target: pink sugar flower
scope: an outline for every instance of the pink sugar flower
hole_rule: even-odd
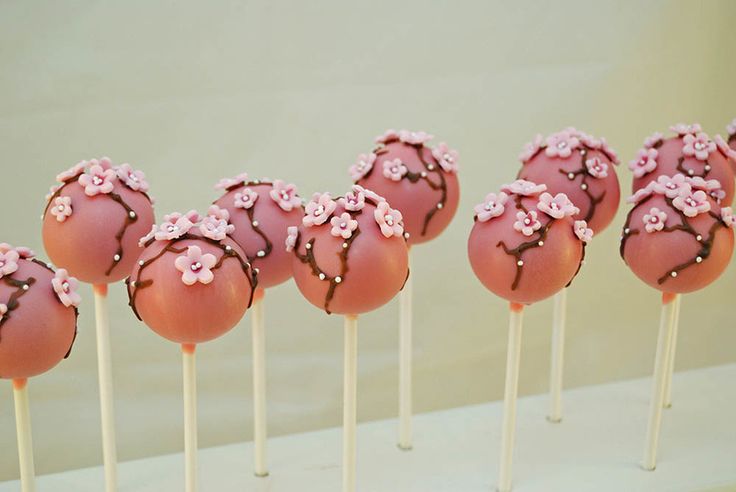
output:
[[[408,169],[399,158],[391,160],[387,160],[383,162],[383,176],[388,179],[394,181],[398,182],[408,173]]]
[[[682,149],[683,155],[693,157],[701,161],[706,161],[712,152],[716,151],[716,144],[709,138],[707,134],[701,132],[694,135],[692,134],[687,134],[683,136],[683,147]]]
[[[456,173],[458,170],[458,159],[459,155],[457,151],[453,149],[450,149],[446,143],[442,142],[432,149],[432,155],[438,162],[440,166],[445,172],[452,173]]]
[[[289,226],[287,229],[287,236],[285,242],[286,251],[291,252],[295,248],[299,233],[298,231],[298,227],[294,226]]]
[[[531,142],[526,143],[518,157],[519,161],[523,163],[526,163],[539,152],[544,142],[544,137],[540,134],[536,134]]]
[[[195,210],[191,210],[186,213],[182,214],[178,212],[173,212],[167,215],[164,215],[163,220],[165,222],[177,222],[180,218],[184,217],[194,224],[201,220],[199,213]]]
[[[385,131],[382,135],[380,135],[375,138],[375,142],[379,144],[386,144],[395,141],[399,140],[399,133],[392,129],[390,129]]]
[[[20,259],[31,259],[35,257],[36,256],[35,252],[31,249],[26,247],[16,247],[15,250],[19,255]]]
[[[672,199],[678,196],[682,193],[691,191],[691,186],[687,181],[685,176],[681,174],[677,174],[671,177],[667,176],[662,176],[658,177],[657,181],[652,183],[653,191],[659,194],[664,195]]]
[[[199,228],[200,232],[206,237],[218,241],[222,241],[229,235],[233,233],[235,229],[234,225],[228,223],[227,219],[222,219],[212,215],[209,215],[200,222]]]
[[[62,188],[62,185],[52,185],[49,190],[49,193],[45,196],[45,200],[48,202],[53,196],[56,192]]]
[[[229,221],[230,217],[230,213],[227,209],[219,207],[219,206],[214,204],[209,207],[207,212],[207,216],[212,217],[219,220]]]
[[[162,240],[167,241],[176,239],[182,236],[191,230],[194,225],[188,217],[177,213],[178,214],[171,214],[164,217],[164,221],[158,228],[154,236],[156,240]]]
[[[116,168],[116,172],[119,179],[129,188],[136,191],[147,192],[149,188],[149,185],[145,178],[144,172],[139,170],[134,170],[129,164],[125,163]]]
[[[595,178],[600,179],[606,178],[608,175],[608,164],[602,161],[597,157],[592,157],[594,158],[587,159],[585,163],[588,173]]]
[[[144,236],[140,238],[138,243],[139,247],[144,247],[152,238],[153,240],[158,229],[156,225],[153,225],[150,231]]]
[[[658,150],[654,148],[643,148],[638,151],[636,158],[630,161],[628,166],[636,178],[640,178],[656,169],[657,165]]]
[[[81,186],[84,187],[85,194],[89,196],[95,196],[99,194],[107,194],[113,191],[114,186],[113,182],[116,178],[116,172],[112,169],[103,169],[103,167],[98,164],[90,166],[89,173],[80,175],[78,181]]]
[[[103,157],[98,160],[96,159],[91,159],[89,163],[90,166],[95,165],[99,165],[104,170],[108,170],[113,169],[113,165],[111,159],[108,157]]]
[[[13,274],[18,268],[18,263],[20,256],[18,252],[14,249],[0,253],[0,278]]]
[[[588,227],[586,220],[575,220],[573,228],[575,234],[583,243],[587,243],[592,240],[594,234],[592,229]]]
[[[358,211],[363,209],[365,204],[365,194],[361,186],[357,190],[355,186],[352,191],[346,193],[344,197],[339,199],[338,202],[339,204],[349,211]]]
[[[649,149],[647,148],[652,148],[659,142],[663,140],[664,136],[663,134],[659,132],[655,132],[644,140],[644,148]]]
[[[362,187],[358,185],[354,185],[352,189],[355,191],[362,192],[366,199],[370,199],[378,203],[379,202],[386,201],[384,197],[378,194],[371,190]]]
[[[376,160],[377,156],[373,152],[368,154],[360,154],[357,158],[356,163],[352,165],[349,169],[349,173],[351,177],[354,181],[358,181],[368,174],[372,169]]]
[[[508,200],[508,195],[504,192],[499,192],[498,194],[492,193],[487,194],[483,202],[475,206],[474,209],[477,220],[481,222],[485,222],[502,215],[505,209],[505,205]]]
[[[427,133],[422,131],[418,131],[400,130],[398,134],[401,141],[407,144],[412,145],[422,145],[433,138],[433,136]]]
[[[638,203],[651,195],[654,191],[654,182],[650,182],[647,186],[636,191],[634,194],[627,198],[627,203]]]
[[[387,238],[394,236],[402,236],[404,232],[403,223],[403,216],[398,210],[392,209],[386,201],[379,202],[374,211],[374,217],[383,235]]]
[[[734,118],[731,122],[731,123],[726,126],[727,132],[729,136],[736,134],[736,118]]]
[[[81,161],[73,166],[69,169],[57,175],[56,180],[60,183],[65,183],[66,181],[76,177],[80,174],[83,173],[87,165],[87,161]]]
[[[678,123],[678,124],[671,126],[670,130],[674,132],[679,136],[683,136],[689,134],[695,134],[703,131],[700,124],[696,123],[688,125],[689,124]]]
[[[358,226],[358,221],[353,219],[349,213],[345,212],[338,216],[336,216],[331,219],[331,223],[332,227],[331,231],[331,235],[345,239],[350,238]]]
[[[259,196],[256,192],[249,188],[244,188],[239,192],[234,195],[234,206],[238,208],[249,209],[253,207]]]
[[[618,155],[614,149],[609,145],[605,138],[602,137],[600,140],[600,151],[604,153],[612,162],[614,164],[618,165],[620,162]]]
[[[242,185],[248,182],[248,173],[241,173],[236,176],[232,178],[221,178],[215,186],[215,189],[227,190],[231,187],[235,186]]]
[[[561,219],[566,216],[572,216],[579,212],[579,210],[569,199],[565,193],[559,193],[553,196],[545,191],[540,197],[537,207],[539,210],[556,219]]]
[[[66,269],[60,269],[55,272],[55,276],[52,280],[52,287],[60,301],[64,306],[68,307],[72,306],[77,307],[81,302],[81,296],[77,293],[78,281],[76,278],[69,276]]]
[[[691,191],[685,191],[673,199],[673,206],[679,210],[681,210],[686,217],[695,217],[699,214],[708,212],[711,208],[711,205],[705,192],[701,190],[695,191],[689,190]]]
[[[734,215],[731,207],[726,207],[721,209],[720,213],[721,219],[727,226],[732,228],[736,228],[736,215]]]
[[[726,158],[736,161],[736,150],[732,149],[724,139],[719,135],[714,136],[714,140],[718,149]]]
[[[299,197],[296,185],[290,183],[288,184],[282,180],[277,179],[273,183],[272,188],[269,193],[269,195],[279,206],[283,210],[288,212],[296,208],[300,208],[302,204],[301,198]]]
[[[572,151],[579,147],[580,141],[576,135],[568,129],[551,135],[547,137],[545,152],[548,157],[557,157],[564,158],[569,157],[572,153]]]
[[[215,256],[209,253],[203,254],[199,246],[194,245],[187,248],[187,253],[176,258],[175,262],[175,266],[182,274],[182,282],[189,286],[193,285],[199,282],[206,285],[213,281],[214,275],[211,269],[216,265],[217,260]]]
[[[55,197],[54,202],[50,208],[50,213],[56,217],[57,222],[64,222],[72,213],[72,209],[71,204],[72,200],[71,197],[65,196],[60,196],[56,198]]]
[[[598,150],[602,148],[603,143],[602,139],[599,139],[593,136],[583,132],[578,132],[578,137],[583,145],[593,150]]]
[[[523,196],[535,196],[547,190],[546,184],[537,184],[533,182],[521,179],[518,179],[509,184],[502,185],[501,190],[507,193]]]
[[[643,216],[642,221],[645,225],[646,232],[651,233],[655,232],[660,231],[665,227],[667,216],[666,212],[662,211],[656,207],[652,207],[648,213]]]
[[[331,197],[330,193],[315,193],[309,203],[307,203],[305,210],[305,215],[303,218],[303,225],[307,227],[324,224],[335,210],[337,204]]]
[[[536,231],[540,229],[542,225],[538,220],[537,212],[532,210],[527,213],[520,211],[516,213],[517,221],[513,225],[513,227],[516,231],[521,232],[525,236],[531,236]]]

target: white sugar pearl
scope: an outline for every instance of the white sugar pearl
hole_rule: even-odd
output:
[[[581,185],[581,189],[586,190],[587,190],[588,186],[587,184],[583,183]]]
[[[701,263],[703,261],[702,257],[698,256],[696,259],[697,264],[698,263]]]
[[[265,255],[265,251],[261,250],[257,252],[257,256],[260,257],[264,257]]]
[[[322,280],[326,279],[324,278],[326,277],[324,273],[320,273],[319,275],[319,279]]]
[[[437,205],[437,209],[441,209],[443,208],[443,204],[442,203],[438,203]]]
[[[138,263],[141,266],[143,266],[145,262],[143,260],[139,260]]]
[[[253,221],[252,223],[253,227],[258,227],[259,223],[258,221]]]
[[[135,212],[134,211],[130,211],[129,213],[129,217],[131,218],[135,218],[136,216]]]
[[[311,245],[312,247],[311,243],[307,243],[305,246],[305,248],[309,250],[310,248],[311,250]]]
[[[343,248],[347,248],[348,247],[348,243],[344,242],[342,245]]]
[[[671,277],[675,278],[676,276],[677,278],[677,272],[673,271],[672,273],[671,271]]]
[[[22,287],[23,290],[25,291],[29,290],[29,285],[25,284]]]
[[[120,257],[121,258],[119,254],[116,254],[113,258],[115,262],[120,261]]]
[[[567,175],[570,180],[573,180],[575,177],[574,173],[570,172],[571,173],[567,173],[569,174]]]
[[[336,282],[334,283],[341,283],[342,279],[340,276],[336,276],[338,277],[335,277],[334,281]]]
[[[709,171],[711,170],[711,166],[710,165],[706,165],[704,169],[706,170],[704,171]]]
[[[701,241],[703,239],[702,236],[703,235],[697,235],[696,238],[697,241]]]
[[[521,260],[519,260],[518,262],[517,260],[517,265],[519,266],[523,266],[524,264],[525,263]]]
[[[538,243],[538,247],[539,245],[540,247],[544,245],[544,242],[543,241],[539,241]]]

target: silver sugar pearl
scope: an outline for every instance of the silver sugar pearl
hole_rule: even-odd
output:
[[[120,261],[121,258],[119,254],[116,254],[113,258],[115,262]]]
[[[136,216],[135,212],[134,211],[130,211],[129,213],[129,217],[131,218],[135,218]]]
[[[518,266],[523,266],[524,264],[523,260],[518,260],[517,263]]]
[[[697,258],[696,256],[696,263],[701,263],[703,261],[702,257],[698,256]]]
[[[443,208],[443,204],[442,203],[438,203],[437,205],[437,209],[441,209]]]
[[[342,279],[340,276],[336,276],[338,277],[335,277],[334,281],[336,282],[334,283],[341,283]]]
[[[671,277],[675,278],[676,276],[677,278],[677,272],[673,271],[672,273],[671,271]]]
[[[324,273],[320,273],[319,275],[319,279],[322,280],[326,279],[324,278],[326,277]]]
[[[257,252],[257,256],[260,257],[264,257],[265,255],[265,251],[261,250]]]

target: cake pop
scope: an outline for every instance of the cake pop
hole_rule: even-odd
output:
[[[107,305],[107,284],[124,279],[129,274],[140,251],[137,240],[152,227],[154,220],[152,201],[147,192],[149,187],[143,172],[134,169],[128,164],[114,166],[108,157],[80,162],[57,176],[57,183],[46,197],[46,205],[43,215],[42,235],[45,248],[51,260],[82,281],[93,284],[101,410],[104,467],[107,492],[114,492],[117,488],[115,428],[112,382],[112,368]]]
[[[232,237],[244,251],[249,262],[258,272],[258,284],[252,308],[252,337],[253,365],[255,474],[262,477],[269,475],[266,460],[266,439],[267,435],[265,381],[265,330],[263,320],[263,303],[265,288],[277,285],[289,279],[292,274],[291,255],[282,246],[286,240],[288,227],[299,226],[305,213],[295,185],[280,180],[258,179],[252,180],[244,173],[232,178],[224,178],[216,185],[216,189],[224,190],[224,195],[213,203],[229,213],[230,221],[235,227]]]
[[[510,323],[507,358],[499,490],[505,492],[510,490],[519,366],[523,305],[539,301],[553,295],[570,283],[582,265],[586,243],[591,240],[593,233],[585,221],[572,219],[580,211],[563,192],[553,195],[547,192],[545,185],[523,180],[518,180],[502,187],[500,193],[489,193],[483,202],[475,207],[475,222],[468,240],[468,255],[473,271],[486,288],[510,302]]]
[[[6,243],[0,243],[0,378],[13,380],[15,403],[21,485],[23,492],[35,491],[35,479],[27,387],[27,379],[50,370],[69,355],[75,338],[80,297],[76,292],[78,282],[63,269],[55,270],[49,265],[37,259],[30,249],[22,247],[15,248]]]
[[[354,182],[382,195],[403,214],[406,234],[409,245],[424,243],[438,236],[449,224],[456,212],[459,199],[458,164],[458,152],[441,143],[433,147],[426,145],[433,136],[421,131],[389,130],[375,139],[378,146],[371,153],[359,155],[356,162],[348,171]],[[411,416],[412,412],[412,377],[411,373],[412,343],[412,286],[410,278],[400,295],[399,358],[399,448],[407,450],[412,448]]]
[[[731,204],[734,196],[734,172],[729,161],[728,145],[724,145],[723,139],[718,136],[719,145],[703,131],[698,123],[690,125],[678,124],[670,128],[677,136],[666,138],[663,134],[658,132],[645,139],[643,148],[638,151],[636,157],[628,164],[634,176],[632,186],[633,194],[661,176],[671,176],[682,174],[689,177],[700,178],[711,183],[718,182],[721,186],[716,190],[706,190],[718,203]]]
[[[309,302],[328,313],[337,313],[345,316],[344,402],[343,425],[343,492],[353,492],[356,485],[356,455],[357,315],[376,309],[394,297],[403,286],[408,276],[408,249],[405,238],[402,213],[392,208],[384,198],[356,184],[344,197],[334,200],[329,193],[316,193],[307,205],[301,226],[289,228],[285,248],[293,253],[294,278],[300,291]]]
[[[620,247],[621,256],[637,277],[652,287],[663,292],[663,304],[655,364],[653,394],[650,411],[643,468],[653,470],[656,465],[656,455],[662,408],[665,401],[667,373],[672,364],[674,319],[676,310],[676,295],[702,289],[717,279],[725,269],[732,255],[734,243],[732,228],[736,222],[730,207],[721,207],[713,197],[722,196],[722,190],[703,178],[677,174],[671,177],[661,176],[636,192],[629,201],[634,204],[626,219]]]
[[[190,492],[197,490],[196,374],[195,363],[195,346],[223,335],[236,325],[251,304],[257,284],[256,275],[240,246],[230,237],[236,228],[229,222],[229,212],[213,204],[203,218],[195,210],[185,214],[175,213],[164,216],[163,223],[153,227],[149,234],[140,239],[140,245],[145,247],[126,283],[131,307],[138,318],[159,335],[182,346],[184,370],[186,489]]]

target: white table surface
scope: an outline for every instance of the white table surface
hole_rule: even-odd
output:
[[[555,425],[544,420],[547,407],[546,394],[520,399],[514,478],[515,492],[550,491],[681,491],[736,490],[736,363],[675,374],[673,407],[665,411],[657,471],[645,472],[638,465],[642,452],[650,389],[649,378],[570,390],[564,393],[564,422]],[[497,402],[416,416],[415,423],[415,446],[413,452],[400,452],[395,445],[396,421],[383,421],[361,424],[358,430],[358,489],[362,492],[476,492],[494,490],[498,464],[501,403]],[[311,492],[340,491],[340,428],[271,439],[269,446],[271,477],[258,479],[251,474],[252,446],[248,443],[204,449],[200,452],[201,491]],[[183,490],[183,455],[176,454],[122,463],[119,470],[120,492],[159,492]],[[38,477],[39,492],[96,492],[104,490],[101,466]],[[19,482],[0,483],[0,492],[19,491]]]

